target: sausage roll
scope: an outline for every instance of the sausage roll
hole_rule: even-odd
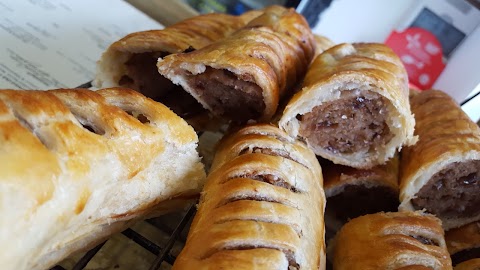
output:
[[[185,20],[161,30],[155,30],[132,33],[114,43],[107,49],[98,62],[96,78],[93,84],[97,88],[119,86],[132,88],[157,101],[164,103],[182,117],[201,125],[202,118],[197,116],[207,114],[201,105],[180,87],[175,85],[158,73],[156,65],[158,58],[171,54],[199,49],[231,34],[243,26],[250,20],[263,13],[259,11],[253,11],[241,16],[234,16],[223,14],[208,14],[198,16]]]
[[[442,219],[445,230],[461,226],[475,221],[480,220],[480,169],[480,128],[465,114],[457,103],[445,93],[435,90],[429,90],[414,95],[411,99],[412,110],[416,118],[416,127],[415,134],[419,136],[419,142],[414,146],[405,148],[402,152],[401,166],[400,205],[400,210],[424,209]]]
[[[463,226],[459,228],[457,228],[447,231],[445,237],[448,249],[451,255],[453,265],[456,265],[465,261],[476,258],[480,259],[480,222],[475,222]]]
[[[480,258],[476,258],[478,259],[472,259],[459,264],[454,267],[454,270],[480,270]]]
[[[125,229],[135,221],[183,207],[195,200],[202,187],[206,177],[196,149],[197,136],[192,128],[184,121],[163,105],[146,98],[133,90],[111,88],[94,92],[86,89],[74,90],[28,91],[0,90],[0,244],[0,269],[47,269],[73,252],[90,248],[103,241],[112,234]]]
[[[398,196],[399,192],[398,181],[398,156],[396,156],[384,165],[380,165],[370,169],[361,170],[341,165],[338,165],[326,160],[321,160],[321,165],[323,170],[324,184],[324,189],[328,202],[325,216],[332,219],[332,225],[336,224],[342,224],[353,218],[367,214],[375,213],[383,211],[397,211],[399,203]],[[328,229],[335,230],[335,226]]]
[[[316,44],[315,57],[317,56],[326,50],[334,46],[336,44],[328,38],[327,37],[316,34],[314,34],[315,44]]]
[[[305,19],[293,9],[288,9],[277,6],[266,8],[264,14],[254,19],[245,27],[228,37],[201,49],[191,52],[171,55],[159,60],[158,65],[159,72],[175,84],[180,85],[216,117],[239,122],[250,120],[268,121],[276,111],[280,99],[290,93],[295,85],[303,76],[314,55],[315,45],[313,35]]]
[[[293,140],[275,127],[266,125],[247,126],[222,141],[217,152],[201,198],[197,214],[194,219],[184,248],[176,260],[173,269],[325,269],[324,233],[323,217],[325,202],[322,181],[321,169],[313,153],[303,144]]]
[[[278,125],[293,137],[297,137],[307,142],[316,154],[335,163],[357,168],[365,169],[384,163],[394,156],[395,152],[405,144],[411,144],[415,142],[413,134],[415,120],[410,112],[408,81],[406,72],[401,62],[392,50],[382,44],[364,43],[336,45],[324,52],[316,58],[310,67],[305,78],[302,90],[294,95],[288,104]]]
[[[439,219],[431,215],[418,212],[392,212],[365,215],[351,220],[340,230],[333,242],[333,269],[338,270],[346,269],[350,270],[397,269],[426,269],[443,270],[452,269],[450,257],[445,243],[443,230]]]

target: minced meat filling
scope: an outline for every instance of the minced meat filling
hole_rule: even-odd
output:
[[[180,86],[175,85],[171,81],[159,74],[156,65],[158,57],[165,57],[168,53],[156,53],[151,52],[147,53],[134,54],[125,64],[127,68],[127,75],[122,76],[119,81],[120,86],[131,88],[154,100],[162,103],[167,106],[180,116],[186,118],[199,114],[205,110],[200,103],[199,103]]]
[[[368,188],[364,186],[352,185],[348,185],[342,192],[327,199],[327,212],[333,214],[338,219],[343,222],[346,222],[351,219],[364,215],[383,211],[388,212],[397,210],[399,204],[398,197],[398,193],[387,187],[380,186]]]
[[[376,151],[377,148],[382,146],[389,142],[393,136],[386,122],[388,114],[387,103],[386,99],[375,93],[368,93],[368,97],[364,95],[332,101],[316,107],[310,112],[300,117],[300,135],[308,141],[311,146],[322,148],[333,153],[351,154],[349,153]]]
[[[240,77],[227,70],[221,70],[208,67],[203,73],[187,77],[191,86],[195,89],[202,100],[209,105],[213,113],[219,116],[225,116],[236,121],[246,121],[250,119],[256,119],[261,116],[265,108],[262,92],[261,88],[253,82],[253,78],[246,76]]]
[[[429,212],[441,217],[447,218],[454,217],[468,217],[476,215],[480,213],[480,160],[472,160],[474,161],[452,163],[444,169],[434,175],[425,186],[423,186],[412,201],[413,206],[417,209],[425,209]]]

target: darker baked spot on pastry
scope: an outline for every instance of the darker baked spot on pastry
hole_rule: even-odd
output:
[[[87,120],[80,116],[74,114],[75,117],[82,126],[85,129],[89,131],[98,135],[103,135],[105,134],[105,130],[100,127],[92,122]]]
[[[175,85],[171,81],[159,74],[156,66],[158,58],[169,54],[165,52],[149,52],[145,53],[134,54],[125,64],[127,71],[127,75],[122,76],[118,82],[120,86],[131,88],[154,100],[162,103],[167,106],[178,115],[185,119],[199,114],[206,111],[200,104],[180,86]]]
[[[480,258],[480,247],[476,248],[475,248],[463,250],[456,253],[452,255],[451,256],[453,266],[457,266],[456,265],[469,260],[477,258]]]
[[[349,154],[359,152],[372,152],[382,147],[390,141],[393,136],[386,122],[388,116],[387,103],[386,99],[375,93],[369,93],[368,98],[364,95],[327,102],[319,106],[314,107],[312,111],[300,117],[300,127],[299,134],[304,138],[314,147],[322,148],[333,153]]]
[[[238,195],[231,197],[227,198],[217,205],[217,207],[220,207],[228,204],[231,203],[244,200],[251,201],[262,201],[266,202],[283,204],[283,203],[273,198],[256,193],[257,194],[246,194]]]
[[[480,214],[480,160],[472,160],[472,161],[452,163],[442,170],[433,175],[426,185],[424,185],[416,195],[416,198],[412,199],[412,203],[415,209],[425,209],[429,212],[443,218],[471,217]]]
[[[195,75],[189,75],[185,77],[188,83],[196,92],[200,99],[210,107],[213,114],[240,122],[244,122],[251,119],[258,119],[262,114],[265,109],[265,104],[263,100],[262,90],[259,86],[255,84],[252,76],[246,75],[239,76],[227,70],[222,70],[206,67],[205,72]]]
[[[132,111],[126,111],[126,113],[135,118],[139,121],[144,124],[146,124],[150,123],[150,120],[143,114],[138,112]]]
[[[357,185],[347,185],[344,190],[340,193],[327,199],[326,213],[335,216],[339,221],[346,222],[351,219],[368,214],[371,214],[384,211],[385,212],[395,212],[397,209],[399,204],[398,197],[398,193],[386,186],[377,186],[369,188]]]
[[[260,245],[253,245],[246,243],[240,243],[236,245],[232,244],[219,250],[214,250],[216,251],[212,252],[202,259],[206,259],[210,257],[217,252],[225,250],[242,250],[263,249],[271,249],[278,250],[285,254],[286,259],[289,263],[288,269],[285,270],[299,270],[300,268],[299,264],[297,263],[295,259],[294,252],[291,250],[284,249],[280,249],[275,247],[259,244]]]
[[[289,152],[285,150],[281,149],[275,149],[259,147],[255,147],[249,148],[251,147],[246,147],[239,152],[239,155],[254,153],[261,153],[266,155],[283,157],[299,164],[307,168],[309,168],[307,166],[298,160],[291,156]]]
[[[247,173],[235,176],[235,178],[243,178],[250,179],[263,182],[268,184],[287,189],[293,192],[297,193],[300,191],[295,187],[291,185],[286,181],[278,176],[272,174],[253,172],[251,173]]]
[[[422,236],[416,235],[411,235],[409,236],[415,239],[425,245],[428,245],[439,246],[439,242],[438,244],[435,240]]]

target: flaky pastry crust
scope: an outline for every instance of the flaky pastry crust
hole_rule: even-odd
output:
[[[0,213],[2,217],[0,221],[0,269],[46,269],[70,254],[99,244],[112,234],[125,229],[135,221],[184,207],[195,199],[205,181],[205,173],[196,149],[197,137],[193,129],[184,121],[164,106],[151,100],[132,90],[113,88],[94,92],[86,89],[66,89],[43,91],[0,90]]]
[[[407,75],[402,63],[392,50],[383,44],[367,43],[357,43],[353,44],[339,44],[327,50],[318,56],[309,68],[304,81],[302,90],[296,94],[289,102],[278,125],[293,137],[300,137],[307,142],[316,154],[335,163],[357,168],[365,169],[384,163],[394,156],[395,152],[404,145],[414,144],[415,140],[413,133],[415,121],[410,111],[408,81]],[[393,137],[375,149],[370,149],[366,151],[340,152],[315,145],[312,138],[303,138],[300,129],[302,117],[322,105],[335,101],[347,100],[360,95],[361,93],[374,94],[386,100],[384,111],[388,112],[386,124]],[[342,119],[346,119],[350,116],[344,115]]]
[[[265,9],[264,14],[254,19],[245,27],[233,34],[217,42],[196,51],[171,55],[159,60],[158,65],[159,72],[175,84],[180,85],[214,115],[230,119],[236,112],[230,112],[228,107],[224,105],[228,100],[224,95],[230,95],[233,91],[241,95],[251,95],[260,98],[251,104],[243,103],[239,106],[255,106],[259,103],[258,108],[252,109],[251,115],[241,117],[240,121],[253,120],[268,121],[276,111],[280,99],[288,94],[297,81],[303,77],[315,51],[315,45],[313,35],[305,19],[294,10],[277,6],[273,6]],[[222,71],[229,74],[235,81],[233,85],[225,84],[229,90],[220,90],[225,94],[208,99],[212,95],[212,91],[191,80],[208,73],[211,70]],[[239,80],[257,87],[250,86],[240,91],[238,85]],[[215,102],[216,98],[224,102]]]
[[[334,269],[339,270],[346,269],[350,270],[389,269],[452,269],[451,261],[446,246],[440,220],[431,215],[414,212],[393,212],[391,213],[379,213],[367,215],[353,219],[340,230],[333,243]]]
[[[420,138],[416,145],[404,148],[402,154],[400,176],[400,210],[414,210],[412,200],[416,198],[419,192],[429,181],[436,174],[452,164],[480,160],[480,128],[465,114],[457,103],[444,92],[436,90],[429,90],[413,95],[411,99],[412,112],[415,114],[416,122],[415,134]],[[439,216],[446,231],[475,221],[480,220],[480,214],[465,217]],[[444,181],[457,181],[457,179],[448,179]],[[445,188],[445,182],[439,189]],[[445,201],[438,201],[440,205]],[[450,191],[455,194],[455,189]],[[462,200],[459,196],[458,200]]]
[[[255,125],[246,127],[224,139],[220,145],[199,204],[199,208],[191,227],[185,247],[176,260],[172,269],[324,269],[325,261],[323,213],[325,205],[325,200],[322,185],[321,169],[312,152],[298,141],[293,141],[288,135],[269,125]]]

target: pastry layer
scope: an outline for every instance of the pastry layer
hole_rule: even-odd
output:
[[[415,120],[410,110],[408,99],[409,92],[407,74],[398,56],[389,48],[383,44],[367,43],[344,44],[331,47],[318,56],[310,66],[305,77],[302,88],[288,103],[279,122],[279,126],[292,136],[306,141],[316,154],[335,163],[360,169],[368,169],[385,163],[404,145],[414,144],[417,138],[413,136]]]
[[[200,202],[198,211],[193,222],[184,248],[176,260],[173,269],[224,269],[268,269],[325,269],[324,231],[323,214],[325,205],[321,169],[313,153],[303,144],[290,138],[278,129],[269,125],[250,125],[224,138],[219,146]],[[229,257],[221,256],[228,251]],[[262,255],[263,251],[271,255]]]
[[[204,122],[208,118],[206,110],[196,100],[183,90],[183,88],[174,84],[159,73],[156,66],[158,59],[174,53],[193,51],[204,47],[231,34],[245,25],[251,20],[263,13],[262,11],[251,11],[238,16],[234,16],[223,14],[209,14],[193,17],[160,30],[153,30],[133,33],[112,44],[104,53],[97,66],[97,74],[93,84],[99,88],[117,86],[128,87],[138,91],[146,96],[163,103],[173,110],[177,114],[186,119],[197,128],[202,129],[209,125]]]
[[[177,53],[158,60],[158,71],[175,84],[180,85],[216,117],[239,122],[250,120],[266,122],[270,120],[277,109],[280,100],[293,94],[294,87],[303,77],[314,55],[315,49],[314,37],[305,19],[293,9],[289,9],[279,6],[270,6],[265,9],[263,14],[250,22],[246,26],[229,36],[201,49],[187,53]]]
[[[196,149],[198,139],[193,129],[183,120],[163,105],[153,101],[130,89],[111,88],[92,91],[85,89],[63,89],[43,91],[0,90],[0,243],[0,269],[47,269],[72,253],[91,248],[105,240],[111,235],[131,226],[133,222],[182,208],[195,200],[203,186],[205,174]]]
[[[443,270],[452,269],[450,257],[445,243],[443,230],[441,226],[441,221],[432,215],[424,214],[420,212],[394,212],[390,213],[378,213],[363,216],[353,219],[343,226],[333,241],[333,266],[335,270],[391,269],[428,269]]]
[[[480,128],[466,115],[458,104],[446,93],[436,90],[428,90],[412,95],[410,102],[416,121],[415,134],[420,138],[416,145],[407,147],[402,150],[400,184],[400,210],[426,209],[428,212],[436,214],[442,221],[442,225],[446,231],[480,220],[480,202],[478,195],[480,188]]]

